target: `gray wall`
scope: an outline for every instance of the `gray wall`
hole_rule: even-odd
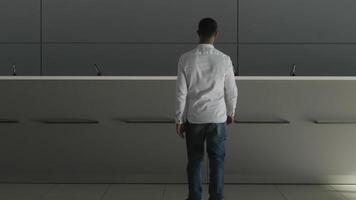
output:
[[[169,0],[165,1],[157,0],[148,1],[130,0],[79,0],[75,1],[65,0],[2,0],[0,4],[0,75],[11,74],[11,63],[17,63],[18,75],[96,75],[92,64],[96,63],[103,68],[103,75],[175,75],[178,55],[194,47],[197,40],[195,33],[197,22],[203,17],[210,16],[216,18],[220,24],[221,35],[216,46],[231,56],[235,65],[239,64],[240,75],[288,75],[292,64],[297,64],[297,75],[356,75],[356,59],[354,55],[356,42],[356,31],[354,23],[356,2],[348,0],[297,0],[223,0],[217,1],[211,0],[183,1]]]
[[[0,75],[7,75],[12,74],[12,64],[16,63],[18,71],[19,71],[24,75],[40,75],[40,40],[41,42],[40,33],[40,0],[4,0],[0,2],[0,71]]]
[[[337,1],[333,0],[270,0],[266,1],[258,0],[239,0],[239,61],[241,74],[246,75],[288,75],[293,64],[297,64],[297,75],[356,75],[356,58],[355,54],[356,46],[356,32],[354,21],[356,14],[354,11],[356,1],[344,0]]]

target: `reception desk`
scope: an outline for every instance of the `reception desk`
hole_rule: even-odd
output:
[[[79,76],[1,76],[0,81],[0,182],[79,182],[134,183],[186,183],[186,156],[185,141],[176,135],[174,123],[175,77],[169,77]],[[281,77],[244,76],[236,78],[239,91],[236,122],[228,127],[226,150],[225,181],[231,183],[356,183],[356,77]],[[208,162],[206,158],[203,173],[204,181],[208,180]]]

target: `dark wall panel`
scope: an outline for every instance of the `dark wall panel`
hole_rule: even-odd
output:
[[[240,65],[239,69],[241,75],[263,75],[267,76],[276,75],[289,75],[293,64],[296,64],[296,75],[341,75],[352,76],[356,75],[356,45],[327,45],[323,44],[317,45],[303,45],[299,44],[291,45],[284,44],[286,45],[240,45],[239,49],[240,55],[239,57],[240,61]]]
[[[108,0],[104,1],[100,0],[48,0],[44,2],[44,21],[45,33],[44,37],[45,41],[56,42],[81,41],[128,42],[147,42],[151,43],[164,42],[193,42],[197,41],[196,32],[198,21],[203,17],[214,17],[219,21],[222,33],[220,41],[227,42],[236,42],[237,28],[237,4],[235,0],[198,0],[194,1],[184,0],[179,1],[173,0],[152,0],[148,1],[136,0]]]
[[[0,75],[12,75],[12,63],[13,65],[15,62],[17,75],[39,75],[40,71],[40,44],[0,44]]]
[[[58,44],[56,45],[45,45],[44,53],[44,62],[45,66],[44,73],[46,75],[97,75],[93,63],[97,63],[102,70],[104,75],[160,75],[164,76],[169,75],[176,75],[177,71],[177,63],[180,55],[185,52],[195,47],[196,45],[177,44],[173,45],[169,44],[154,45],[136,44],[123,44],[119,45],[109,44],[103,44],[91,45],[93,44],[71,45]],[[236,45],[215,45],[216,47],[230,56],[234,63],[236,63]]]
[[[239,29],[241,42],[356,42],[356,28],[354,20],[356,17],[355,6],[356,8],[356,1],[344,0],[337,1],[333,0],[270,0],[266,1],[256,0],[240,0],[239,7]]]
[[[40,42],[40,0],[0,0],[0,42]]]

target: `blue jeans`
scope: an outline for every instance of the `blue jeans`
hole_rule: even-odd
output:
[[[206,139],[207,148],[207,152],[209,159],[209,167],[210,171],[209,182],[209,200],[223,200],[224,180],[224,164],[225,152],[226,130],[226,123],[212,123],[194,124],[187,122],[186,125],[186,142],[188,158],[187,171],[188,178],[189,192],[188,200],[202,200],[201,173],[201,166],[203,161],[204,155],[204,144]]]

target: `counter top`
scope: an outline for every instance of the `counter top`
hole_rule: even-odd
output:
[[[0,80],[176,80],[176,76],[0,76]],[[238,80],[356,80],[356,76],[236,76],[235,79]]]

